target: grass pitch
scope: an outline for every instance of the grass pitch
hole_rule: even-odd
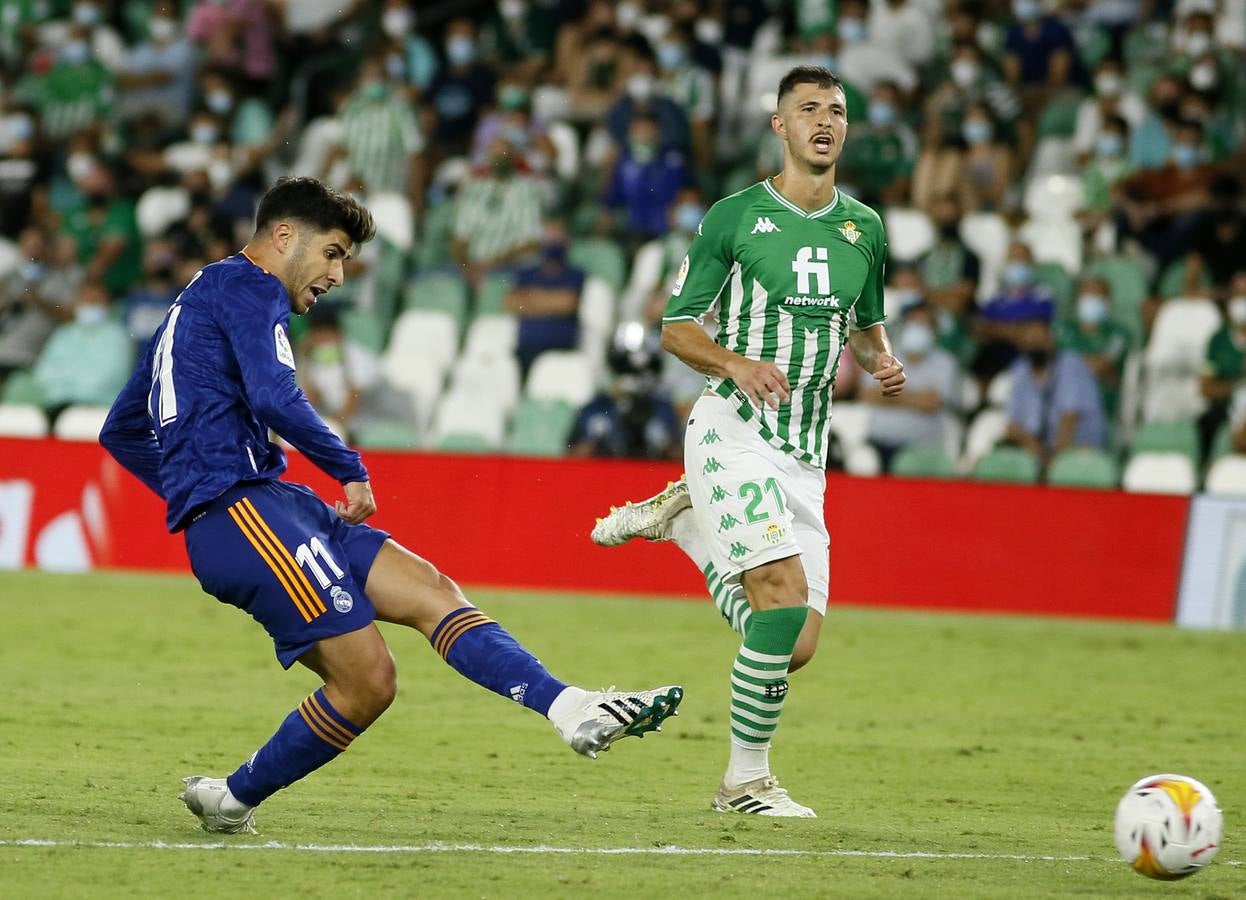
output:
[[[186,773],[226,774],[255,749],[316,682],[306,670],[280,671],[265,635],[250,619],[205,597],[190,578],[99,574],[86,577],[0,572],[0,681],[8,690],[0,716],[0,895],[7,897],[219,896],[640,897],[1246,897],[1246,852],[1246,634],[1192,633],[1164,627],[832,609],[818,660],[795,677],[771,760],[786,786],[822,818],[790,821],[717,815],[707,806],[726,759],[727,675],[737,642],[709,604],[473,591],[472,598],[526,642],[559,676],[588,686],[685,684],[684,713],[656,737],[622,742],[596,762],[575,756],[542,719],[459,678],[412,632],[385,627],[400,668],[400,699],[341,759],[267,802],[257,815],[261,836],[222,839],[202,833],[175,796]],[[1178,884],[1148,882],[1116,860],[1110,825],[1117,797],[1139,777],[1161,770],[1188,773],[1213,787],[1226,813],[1226,844],[1210,869]]]

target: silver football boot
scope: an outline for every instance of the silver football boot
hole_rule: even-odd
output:
[[[617,741],[628,736],[642,737],[647,733],[661,730],[661,723],[671,716],[678,715],[677,708],[683,697],[683,689],[679,686],[666,686],[647,691],[629,692],[611,690],[599,692],[589,691],[581,707],[553,724],[559,735],[576,752],[594,759]]]
[[[226,779],[198,775],[184,778],[185,790],[178,796],[191,812],[201,820],[203,830],[212,833],[237,834],[257,834],[254,822],[254,809],[250,808],[239,818],[230,818],[221,814],[220,809],[221,804],[228,792]]]
[[[680,513],[690,508],[692,504],[686,480],[682,477],[677,481],[670,483],[659,493],[646,499],[634,502],[629,501],[621,507],[612,507],[608,514],[598,520],[590,535],[592,541],[601,546],[617,546],[637,537],[652,541],[671,541],[671,525]]]

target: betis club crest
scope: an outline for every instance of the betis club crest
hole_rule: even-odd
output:
[[[860,237],[861,233],[857,228],[853,221],[848,220],[838,229],[841,233],[850,243],[854,245]]]

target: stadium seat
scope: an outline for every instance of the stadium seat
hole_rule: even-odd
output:
[[[911,445],[903,448],[894,455],[891,463],[890,472],[893,476],[919,478],[955,478],[957,473],[954,461],[941,447]]]
[[[477,293],[475,304],[475,315],[492,315],[506,312],[505,301],[506,296],[510,289],[513,279],[510,273],[503,271],[497,271],[486,276]]]
[[[1219,427],[1214,436],[1209,451],[1209,462],[1213,462],[1222,457],[1233,453],[1232,444],[1232,427],[1230,422],[1225,422]]]
[[[959,414],[950,410],[946,410],[940,414],[943,430],[943,440],[942,444],[944,451],[952,461],[959,459],[964,442],[966,430],[964,422]]]
[[[7,404],[43,406],[45,402],[44,391],[30,370],[16,370],[4,381],[3,390],[0,394],[0,402]]]
[[[1198,430],[1194,422],[1188,421],[1153,421],[1143,424],[1135,434],[1131,444],[1131,452],[1136,453],[1183,453],[1197,466],[1200,452]]]
[[[489,356],[471,357],[463,354],[455,363],[452,370],[450,388],[452,392],[461,392],[476,396],[486,396],[499,405],[507,415],[515,408],[520,396],[520,372],[518,360],[512,355],[493,354]]]
[[[994,292],[1007,255],[1011,232],[1006,222],[998,213],[982,212],[964,216],[960,221],[959,234],[964,244],[979,257],[981,268],[977,295],[981,299],[988,297]]]
[[[976,480],[985,481],[1032,484],[1037,482],[1039,471],[1037,460],[1029,452],[1017,447],[997,447],[987,453],[973,465],[972,475]]]
[[[436,450],[448,453],[485,454],[494,452],[497,448],[484,436],[473,433],[451,433],[443,436],[437,440],[433,446]]]
[[[1030,219],[1037,220],[1055,219],[1065,222],[1074,217],[1083,204],[1083,190],[1080,177],[1060,174],[1049,174],[1036,177],[1031,179],[1025,191],[1024,200],[1024,209]]]
[[[0,436],[37,438],[46,436],[48,432],[48,422],[44,411],[36,405],[22,404],[0,404]]]
[[[147,189],[140,197],[135,207],[135,219],[141,236],[148,240],[163,236],[172,225],[185,220],[190,211],[190,194],[185,188],[178,186],[170,187],[158,186]]]
[[[855,447],[866,443],[870,425],[870,407],[863,403],[835,402],[831,407],[830,429],[838,438],[846,453]]]
[[[384,324],[376,314],[367,309],[346,309],[341,315],[341,327],[346,338],[368,349],[377,355],[384,351],[386,337],[386,329]]]
[[[448,391],[442,399],[436,412],[432,433],[434,446],[444,447],[447,440],[459,438],[466,435],[475,435],[487,448],[494,449],[501,445],[505,428],[505,413],[500,403],[496,402],[491,394],[459,389]]]
[[[526,390],[528,396],[536,399],[563,400],[578,409],[588,402],[597,390],[592,374],[592,363],[586,355],[578,351],[548,351],[537,357],[529,373]]]
[[[572,126],[564,122],[555,121],[548,124],[546,132],[557,154],[553,162],[554,171],[561,180],[572,182],[578,177],[580,166],[580,151],[578,135]]]
[[[410,424],[404,422],[379,420],[361,424],[355,430],[354,441],[357,446],[364,449],[387,449],[404,450],[415,449],[418,445],[415,431]]]
[[[1081,271],[1083,248],[1081,229],[1075,220],[1042,219],[1038,220],[1030,219],[1018,230],[1018,237],[1030,247],[1036,263],[1058,263],[1066,272],[1077,272]]]
[[[564,401],[552,400],[541,400],[526,396],[516,410],[512,424],[512,428],[505,445],[507,452],[517,455],[558,457],[565,455],[567,438],[577,413],[576,409]]]
[[[1205,488],[1207,493],[1217,495],[1246,496],[1246,455],[1227,455],[1215,460],[1207,474]]]
[[[470,358],[500,355],[508,356],[514,353],[517,338],[518,322],[516,316],[505,314],[480,315],[470,324],[465,344],[464,356]]]
[[[607,336],[612,332],[615,324],[615,293],[606,281],[597,277],[590,277],[585,284],[579,300],[579,309],[578,313],[581,330],[581,349],[589,337],[600,338]]]
[[[627,263],[622,249],[615,241],[605,238],[583,238],[572,241],[568,254],[568,260],[570,264],[584,270],[587,275],[604,280],[615,294],[622,290],[626,279]]]
[[[433,268],[444,265],[450,257],[450,247],[452,242],[455,211],[455,204],[448,200],[428,206],[424,214],[420,237],[416,244],[413,257],[414,264],[418,270]]]
[[[1117,487],[1120,479],[1119,467],[1111,455],[1091,448],[1074,448],[1062,452],[1053,460],[1048,473],[1048,483],[1053,486],[1113,489]]]
[[[341,135],[341,122],[336,116],[328,115],[313,119],[305,125],[299,138],[295,158],[290,167],[290,174],[297,176],[320,177],[324,172],[328,156],[333,147],[339,143]]]
[[[1076,289],[1073,279],[1061,264],[1052,262],[1041,262],[1034,265],[1034,278],[1037,283],[1047,288],[1051,293],[1055,304],[1057,317],[1067,317],[1074,313],[1074,296]]]
[[[1001,410],[993,408],[987,408],[978,413],[971,423],[966,435],[964,457],[962,461],[962,471],[969,471],[981,457],[993,449],[1006,432],[1008,422],[1006,414]]]
[[[444,386],[446,367],[438,360],[402,353],[387,353],[382,357],[382,371],[389,385],[407,395],[412,403],[412,419],[422,433],[431,420],[433,410]]]
[[[1009,369],[1005,369],[994,376],[989,383],[987,389],[987,401],[990,407],[1002,409],[1007,407],[1012,394],[1013,376]]]
[[[863,443],[855,446],[844,448],[844,469],[847,474],[859,477],[875,477],[881,474],[882,470],[881,458],[877,449],[869,444]]]
[[[108,407],[84,406],[69,406],[57,417],[53,427],[53,435],[60,440],[92,442],[97,441],[108,412]]]
[[[1185,258],[1180,258],[1169,264],[1162,273],[1159,280],[1158,289],[1160,296],[1166,299],[1170,299],[1188,296],[1187,283],[1187,263]],[[1205,291],[1211,288],[1211,275],[1204,269],[1199,278],[1197,286],[1200,291]]]
[[[415,227],[413,210],[407,197],[397,192],[381,192],[374,194],[369,193],[367,206],[373,217],[377,236],[385,240],[405,253],[413,248]]]
[[[982,401],[981,387],[975,378],[963,377],[960,381],[960,409],[967,411],[976,410]]]
[[[1130,457],[1123,474],[1122,486],[1127,492],[1167,494],[1192,494],[1196,489],[1196,478],[1194,466],[1186,455],[1179,453],[1141,453]]]
[[[618,310],[621,319],[638,319],[642,318],[652,293],[661,279],[665,260],[665,250],[661,241],[651,241],[641,246],[633,258],[628,282],[621,295]]]
[[[424,358],[439,363],[444,370],[457,355],[459,333],[457,320],[449,313],[437,310],[410,309],[402,312],[394,323],[386,353],[387,357],[399,355]]]
[[[888,237],[890,257],[898,262],[911,262],[918,259],[933,247],[936,239],[936,233],[933,225],[926,213],[918,209],[904,208],[887,208],[885,215],[885,229]]]
[[[1072,138],[1075,130],[1078,110],[1081,102],[1081,94],[1075,91],[1067,90],[1047,100],[1043,107],[1038,120],[1038,137]]]
[[[1143,417],[1144,421],[1167,421],[1197,418],[1205,406],[1199,383],[1208,341],[1221,322],[1221,314],[1213,301],[1201,299],[1178,299],[1164,303],[1154,321],[1150,338],[1143,355],[1144,378]]]
[[[466,282],[453,270],[442,270],[421,274],[406,288],[403,306],[407,309],[439,310],[452,314],[461,329],[466,319],[468,303],[468,288]]]

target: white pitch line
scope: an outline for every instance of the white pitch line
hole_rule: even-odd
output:
[[[289,844],[273,841],[258,844],[217,842],[197,843],[154,841],[148,842],[82,841],[32,839],[0,839],[0,847],[182,850],[200,851],[233,850],[258,850],[321,853],[432,854],[443,853],[606,855],[741,856],[774,857],[838,857],[884,859],[1019,861],[1026,862],[1064,862],[1113,861],[1103,857],[882,850],[875,851],[842,849],[812,850],[769,848],[690,848],[674,846],[637,847],[556,847],[544,845],[524,846],[435,843],[412,845],[343,845]],[[1225,865],[1242,866],[1242,860],[1220,861]]]

